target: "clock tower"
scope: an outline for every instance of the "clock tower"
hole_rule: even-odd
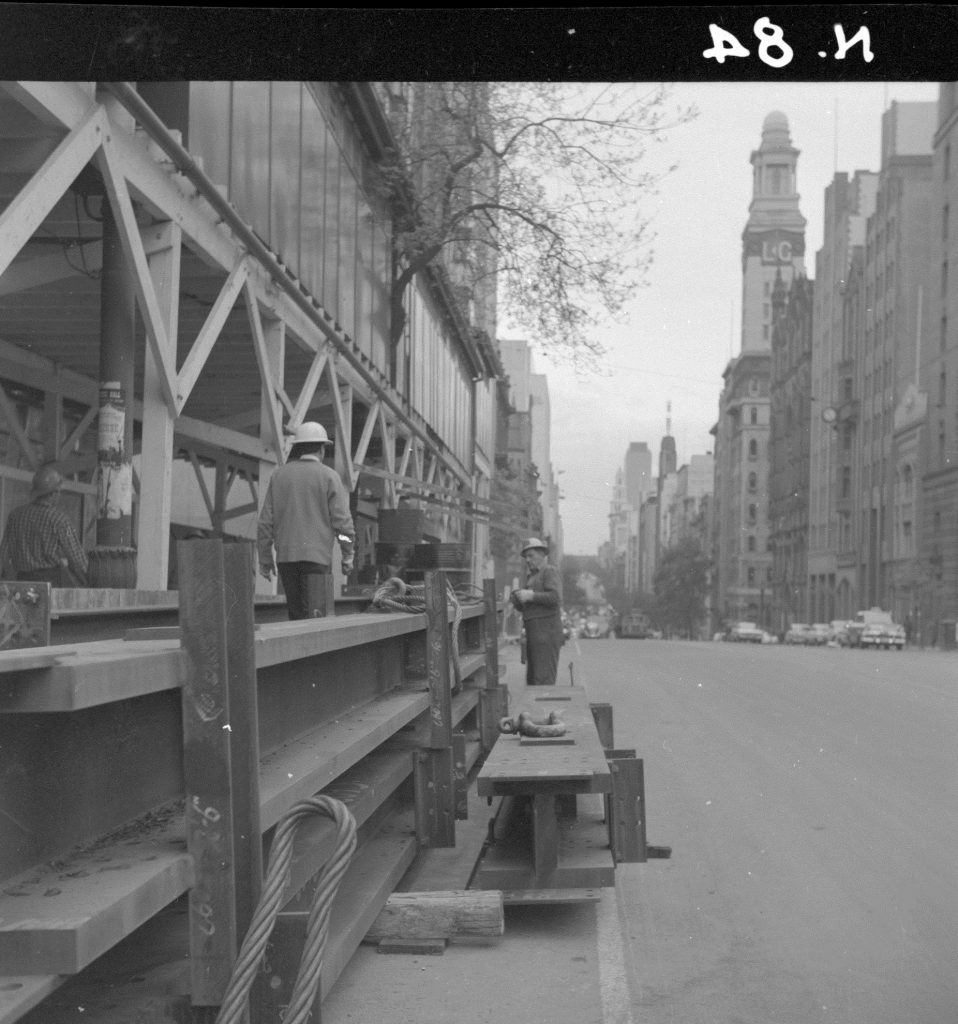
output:
[[[771,352],[772,290],[779,275],[787,291],[795,272],[805,273],[805,219],[800,212],[796,178],[797,159],[800,151],[791,145],[787,116],[775,110],[768,114],[763,124],[761,146],[750,155],[753,172],[753,194],[743,238],[742,352]]]

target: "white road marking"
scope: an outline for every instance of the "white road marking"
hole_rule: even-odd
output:
[[[603,1024],[635,1024],[631,1006],[631,995],[627,978],[624,950],[616,899],[615,890],[605,889],[597,906],[597,953]]]

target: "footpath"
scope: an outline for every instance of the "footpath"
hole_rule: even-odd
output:
[[[633,1024],[615,889],[602,889],[599,903],[505,907],[505,933],[499,938],[479,941],[460,938],[449,941],[442,955],[379,954],[374,945],[361,945],[323,1003],[322,1024],[510,1024]],[[457,822],[457,849],[424,852],[399,887],[408,892],[466,889],[492,813],[484,800],[475,796],[474,786],[470,793],[469,820]],[[513,694],[524,685],[524,667],[520,663],[518,645],[508,645],[500,656],[505,669],[502,679]],[[573,642],[562,648],[558,685],[570,682],[569,662],[574,661],[575,683],[583,683]]]

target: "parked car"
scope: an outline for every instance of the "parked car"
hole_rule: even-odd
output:
[[[891,614],[877,607],[873,608],[857,612],[855,618],[847,623],[847,628],[850,646],[876,646],[874,638],[877,634],[873,630],[868,644],[863,644],[864,632],[867,626],[872,625],[886,626],[893,623]]]
[[[827,623],[815,623],[810,626],[806,639],[806,644],[810,645],[823,646],[828,642],[830,634],[830,625]]]
[[[861,633],[860,646],[865,647],[902,650],[905,645],[905,634],[904,627],[893,622],[884,623],[874,622],[865,626]]]
[[[776,635],[767,631],[763,631],[761,642],[764,644],[778,644],[779,640]]]
[[[589,616],[586,620],[581,633],[581,637],[585,639],[603,639],[608,637],[610,632],[610,628],[608,620],[600,616]]]
[[[743,642],[762,643],[763,633],[754,622],[736,622],[732,626],[729,632],[729,641]]]
[[[641,611],[633,610],[622,617],[616,631],[617,636],[621,638],[637,638],[644,639],[650,636],[651,628],[648,616]]]
[[[810,625],[803,623],[792,623],[785,634],[784,641],[787,644],[797,644],[802,645],[806,644],[810,629]]]

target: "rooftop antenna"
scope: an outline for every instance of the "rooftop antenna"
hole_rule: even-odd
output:
[[[666,436],[671,436],[671,404],[670,399],[667,403],[666,432]]]

